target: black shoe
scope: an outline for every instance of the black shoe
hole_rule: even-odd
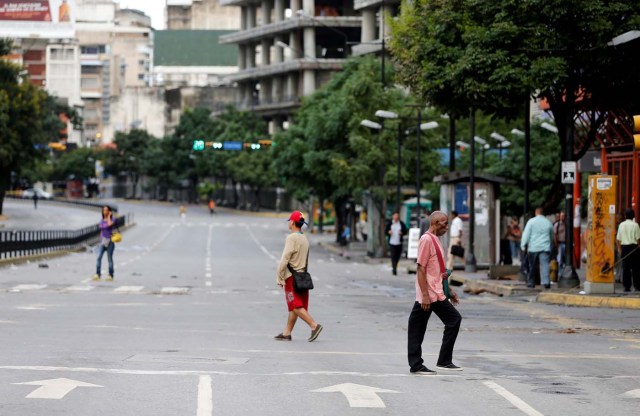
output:
[[[450,363],[452,364],[444,365],[437,365],[436,367],[439,369],[453,371],[462,371],[463,369],[464,368],[454,365],[456,364]]]
[[[624,289],[624,292],[627,293],[631,292],[631,290],[629,289]]]
[[[281,333],[274,337],[275,340],[282,341],[291,341],[292,339],[291,335],[284,335]]]
[[[425,366],[422,366],[422,367],[415,371],[411,370],[410,371],[412,374],[417,375],[421,375],[425,376],[432,375],[437,375],[437,372],[429,369]]]
[[[321,332],[323,328],[323,326],[319,324],[317,324],[317,326],[315,330],[312,330],[311,334],[308,340],[308,342],[312,342],[315,341]]]
[[[550,284],[546,284],[548,285],[544,285],[545,290],[546,289],[550,289]]]
[[[395,275],[397,275],[397,271],[394,269],[393,271],[392,269],[392,274]]]
[[[536,286],[528,284],[527,283],[527,288],[533,288]]]

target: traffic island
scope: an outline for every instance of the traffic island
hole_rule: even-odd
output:
[[[559,293],[545,292],[537,296],[537,302],[569,306],[614,308],[625,309],[640,309],[640,292],[635,292],[627,294],[623,293],[613,294],[607,296],[583,294],[572,292]]]

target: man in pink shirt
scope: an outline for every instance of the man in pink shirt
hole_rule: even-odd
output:
[[[409,318],[408,327],[408,359],[411,374],[424,375],[436,375],[436,372],[425,367],[422,357],[422,346],[428,322],[432,311],[438,316],[445,326],[442,343],[437,364],[437,369],[459,371],[463,369],[452,363],[452,354],[461,323],[461,316],[454,306],[458,304],[459,299],[456,293],[450,288],[450,296],[451,302],[446,298],[443,287],[443,279],[448,279],[445,267],[444,258],[444,251],[439,238],[448,231],[448,217],[443,211],[437,211],[431,214],[431,222],[429,230],[420,238],[417,261],[416,299]]]

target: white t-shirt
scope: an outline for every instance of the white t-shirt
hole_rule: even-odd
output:
[[[391,232],[389,243],[391,245],[400,245],[401,243],[401,231],[402,229],[401,224],[398,220],[398,222],[394,222],[392,223],[390,228]]]
[[[450,237],[453,238],[458,238],[462,236],[463,225],[462,221],[459,217],[455,217],[452,221],[450,231]]]

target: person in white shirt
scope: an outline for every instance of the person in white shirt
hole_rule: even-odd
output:
[[[457,245],[462,245],[463,224],[461,219],[459,216],[457,211],[453,210],[452,209],[451,214],[452,219],[450,229],[450,240],[449,249],[447,255],[447,261],[446,268],[452,270],[454,265],[455,258],[456,256],[452,255],[451,252],[452,246]]]
[[[388,235],[392,266],[392,271],[393,275],[397,275],[397,266],[403,250],[403,238],[407,233],[407,228],[404,222],[399,219],[399,212],[393,212],[392,219],[386,226],[386,234]]]

